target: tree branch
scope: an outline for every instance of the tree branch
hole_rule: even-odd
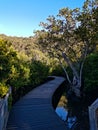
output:
[[[59,58],[59,61],[62,68],[66,75],[67,79],[69,83],[70,85],[71,83],[71,81],[68,74],[66,70],[62,64],[62,63]]]
[[[80,82],[82,82],[82,75],[84,63],[87,55],[87,47],[85,53],[86,54],[84,54],[82,58],[83,58],[83,60],[81,64],[80,71]]]

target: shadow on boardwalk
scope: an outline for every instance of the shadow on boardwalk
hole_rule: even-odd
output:
[[[56,114],[52,106],[52,96],[55,91],[60,85],[63,81],[64,83],[64,78],[59,77],[55,77],[54,80],[48,82],[38,87],[31,91],[17,102],[13,107],[10,113],[7,126],[7,130],[69,130],[67,129],[65,124]]]

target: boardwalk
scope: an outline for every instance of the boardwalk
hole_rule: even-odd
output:
[[[64,79],[60,77],[56,77],[55,79],[48,82],[38,87],[31,91],[15,104],[12,109],[10,113],[7,126],[7,130],[69,130],[66,127],[64,122],[56,115],[55,111],[52,106],[52,96],[57,87],[64,81]]]

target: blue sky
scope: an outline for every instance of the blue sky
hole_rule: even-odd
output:
[[[39,29],[40,29],[39,24],[40,22],[44,22],[49,15],[54,15],[58,14],[59,9],[63,8],[64,7],[74,8],[78,7],[81,8],[84,2],[84,0],[0,0],[0,34],[4,34],[12,36],[24,36],[28,37],[33,35],[33,31]]]

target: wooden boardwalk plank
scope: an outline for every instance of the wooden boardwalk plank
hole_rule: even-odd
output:
[[[52,96],[55,91],[64,80],[64,78],[59,77],[55,77],[54,80],[48,82],[38,87],[31,91],[22,98],[13,106],[11,111],[10,112],[10,113],[7,125],[7,130],[68,130],[68,129],[63,121],[59,118],[55,112],[55,111],[52,106]]]

